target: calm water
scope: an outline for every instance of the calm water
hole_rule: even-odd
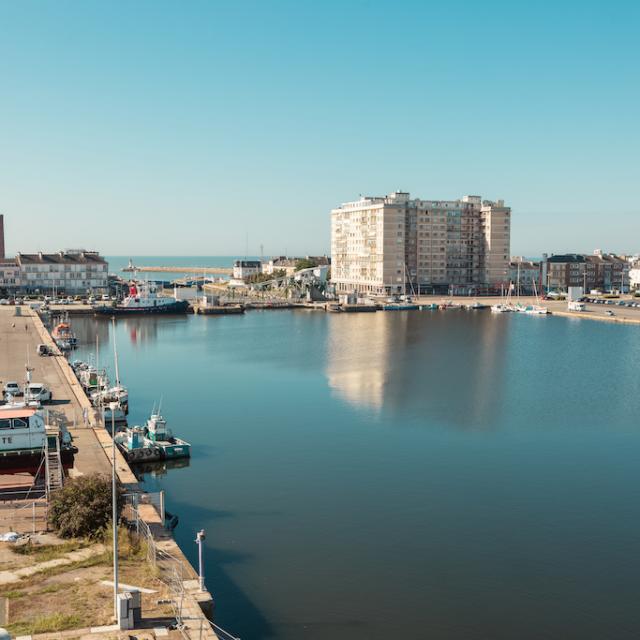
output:
[[[139,272],[138,277],[144,279],[170,280],[186,276],[193,277],[199,275],[191,272],[180,271],[178,267],[231,267],[238,257],[244,258],[244,256],[107,256],[109,272],[125,277],[131,275],[126,272],[122,272],[122,268],[128,266],[130,258],[136,266],[159,266],[168,267],[175,266],[178,270],[170,272]],[[253,256],[248,259],[255,259]]]
[[[566,319],[505,316],[458,311],[360,314],[331,314],[281,311],[248,313],[241,317],[146,318],[118,320],[117,335],[122,375],[130,390],[132,422],[143,420],[158,400],[176,433],[193,443],[191,466],[146,479],[149,487],[165,489],[168,509],[181,517],[175,538],[195,561],[195,530],[207,529],[206,582],[217,601],[217,621],[245,640],[262,638],[344,640],[403,638],[447,639],[636,638],[640,635],[640,613],[637,603],[640,570],[639,381],[640,333],[637,328]],[[97,329],[108,357],[109,322],[87,319],[74,322],[90,353]]]

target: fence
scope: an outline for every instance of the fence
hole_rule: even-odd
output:
[[[47,507],[46,500],[38,500],[13,502],[0,502],[0,532],[32,533],[34,534],[38,531],[46,531],[47,527]]]
[[[209,620],[202,614],[196,617],[194,627],[194,618],[185,617],[184,612],[186,608],[185,603],[188,597],[185,587],[185,581],[192,578],[183,560],[176,557],[164,549],[160,548],[149,525],[140,515],[138,507],[142,504],[152,504],[164,522],[164,491],[146,494],[138,493],[124,494],[125,506],[123,514],[146,544],[147,552],[147,560],[157,569],[161,580],[166,586],[176,622],[176,627],[186,640],[204,639],[213,637],[212,633],[221,640],[240,640]]]

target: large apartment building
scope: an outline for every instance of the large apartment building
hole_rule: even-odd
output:
[[[399,191],[383,197],[362,197],[356,201],[345,203],[331,211],[332,280],[338,292],[383,295],[403,292],[428,293],[495,291],[508,285],[510,245],[510,208],[505,206],[503,201],[483,201],[480,196],[469,196],[453,201],[411,199],[409,193]]]

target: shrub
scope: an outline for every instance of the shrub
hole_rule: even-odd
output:
[[[52,495],[49,507],[49,523],[61,538],[89,538],[93,539],[101,537],[105,528],[111,524],[112,510],[111,479],[106,476],[95,474],[68,480],[63,487]],[[122,508],[122,490],[118,486],[118,518]]]

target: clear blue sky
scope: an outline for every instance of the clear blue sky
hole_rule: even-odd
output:
[[[250,254],[264,253],[316,253],[329,251],[329,209],[343,201],[402,188],[424,198],[454,198],[469,193],[504,199],[513,207],[512,253],[529,255],[566,250],[640,250],[640,208],[636,192],[640,182],[640,10],[638,2],[492,2],[274,1],[106,2],[0,1],[0,212],[5,213],[9,251],[30,251],[82,246],[111,254],[244,254],[247,231]]]

